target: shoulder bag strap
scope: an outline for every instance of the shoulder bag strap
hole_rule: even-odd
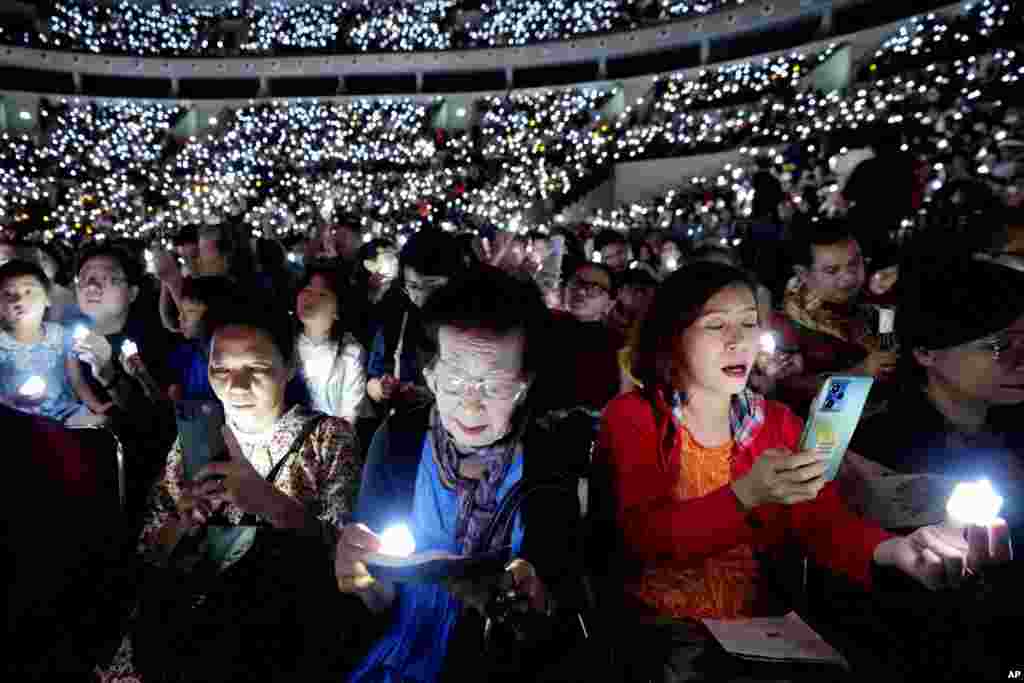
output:
[[[276,482],[285,465],[300,451],[305,441],[323,422],[329,416],[325,415],[318,415],[307,422],[294,440],[286,454],[277,462],[267,476],[265,480],[273,486]],[[257,525],[259,521],[256,515],[247,513],[239,522],[239,526]]]

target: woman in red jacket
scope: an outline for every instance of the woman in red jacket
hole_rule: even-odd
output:
[[[896,538],[847,511],[833,484],[824,482],[825,463],[812,451],[796,454],[803,423],[788,409],[747,389],[747,379],[757,353],[760,331],[754,286],[740,270],[714,263],[697,263],[677,271],[659,288],[634,347],[632,369],[643,388],[618,397],[605,407],[595,462],[607,470],[618,531],[627,559],[624,585],[626,606],[636,614],[688,621],[708,617],[727,618],[757,615],[763,599],[754,551],[794,539],[818,562],[869,586],[871,562],[900,568],[932,589],[957,583],[963,574],[967,548],[961,537],[929,526],[906,538]],[[681,668],[677,661],[665,670]]]

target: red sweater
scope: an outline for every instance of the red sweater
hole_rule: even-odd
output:
[[[618,526],[627,551],[642,563],[667,562],[687,566],[742,544],[765,548],[793,539],[797,541],[817,563],[844,574],[866,586],[870,586],[870,565],[875,547],[890,536],[881,528],[851,513],[839,497],[836,482],[828,483],[813,501],[791,505],[766,504],[744,514],[728,484],[703,497],[680,501],[673,496],[680,468],[667,472],[658,463],[658,444],[666,432],[659,434],[650,403],[636,391],[610,401],[603,414],[595,459],[610,470]],[[795,451],[802,432],[802,422],[784,405],[768,400],[764,423],[744,447],[736,447],[732,464],[732,480],[745,476],[759,455],[770,448],[784,448]],[[678,465],[682,440],[677,432],[670,461]]]

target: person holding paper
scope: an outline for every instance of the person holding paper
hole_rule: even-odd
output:
[[[932,474],[964,480],[987,478],[1004,494],[1008,522],[1022,524],[1021,495],[1024,491],[1024,434],[1018,421],[1024,401],[1024,274],[1006,266],[960,254],[943,258],[912,273],[904,280],[900,304],[904,313],[898,329],[906,371],[901,379],[901,392],[891,401],[886,411],[863,422],[854,436],[853,449],[877,464],[901,474]]]
[[[487,266],[435,292],[423,314],[438,343],[438,356],[424,371],[435,400],[423,419],[395,415],[378,431],[361,486],[357,521],[343,528],[336,551],[335,570],[340,591],[358,596],[376,616],[384,633],[348,680],[353,681],[436,681],[443,676],[456,680],[491,679],[493,659],[481,656],[483,624],[477,612],[484,610],[501,577],[480,577],[480,583],[390,583],[374,577],[368,568],[373,555],[383,550],[381,533],[399,523],[409,526],[418,551],[442,551],[467,557],[511,546],[513,560],[505,577],[526,607],[542,619],[578,602],[579,579],[577,533],[579,509],[575,488],[527,498],[508,527],[490,537],[486,530],[517,484],[548,480],[563,472],[573,451],[586,456],[586,444],[575,451],[530,419],[531,391],[544,359],[548,314],[536,286]],[[524,667],[551,661],[540,655],[516,663]],[[407,480],[396,483],[396,462]],[[417,465],[410,471],[402,464],[412,459]]]
[[[705,262],[683,268],[663,284],[642,327],[634,354],[633,370],[645,388],[611,401],[604,413],[594,461],[609,480],[610,508],[625,558],[621,582],[626,609],[633,614],[687,619],[752,617],[765,609],[763,588],[754,548],[772,548],[791,538],[797,540],[818,563],[869,587],[872,564],[896,567],[932,589],[959,584],[967,550],[964,539],[937,527],[926,527],[907,538],[896,538],[851,513],[839,498],[835,484],[823,480],[826,464],[815,452],[796,453],[803,425],[790,410],[747,389],[747,380],[757,353],[760,333],[754,285],[741,270]],[[677,655],[674,647],[652,653],[657,669]],[[699,638],[680,647],[701,649]]]

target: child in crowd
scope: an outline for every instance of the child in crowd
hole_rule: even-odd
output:
[[[71,351],[73,341],[71,330],[56,322],[43,322],[49,304],[50,280],[38,265],[25,261],[12,260],[0,267],[0,363],[0,395],[4,401],[23,411],[44,416],[74,425],[91,424],[110,408],[110,404],[102,404],[83,379],[78,360]]]
[[[368,417],[373,414],[366,400],[365,351],[352,334],[346,331],[341,301],[341,287],[334,268],[321,269],[311,268],[300,285],[296,303],[296,314],[301,326],[296,345],[298,374],[308,398],[308,403],[314,410],[345,419],[355,426],[357,417]]]
[[[170,366],[176,381],[167,389],[171,400],[214,400],[215,396],[209,383],[207,368],[208,362],[208,349],[205,343],[205,318],[210,309],[232,293],[232,284],[226,277],[218,276],[184,278],[181,287],[179,313],[179,329],[185,340],[171,355]]]

